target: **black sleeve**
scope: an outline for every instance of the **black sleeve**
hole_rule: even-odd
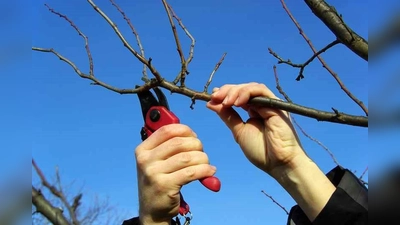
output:
[[[337,188],[322,211],[312,223],[298,205],[294,206],[291,210],[288,218],[287,225],[361,225],[368,224],[368,190],[351,171],[350,171],[339,166],[336,167],[327,174],[328,178]]]
[[[128,220],[125,220],[122,225],[140,225],[140,222],[139,217],[135,217]],[[179,225],[173,220],[171,220],[171,225]]]

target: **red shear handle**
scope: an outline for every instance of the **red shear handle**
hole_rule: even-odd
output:
[[[221,187],[221,183],[219,179],[217,177],[213,176],[211,177],[204,178],[199,180],[205,187],[212,191],[217,192],[219,191]]]
[[[145,130],[148,136],[149,136],[155,131],[165,125],[172,124],[176,124],[180,123],[180,121],[178,117],[173,113],[166,108],[162,106],[153,106],[155,107],[151,107],[146,116],[145,126]],[[217,177],[214,176],[205,178],[199,180],[205,187],[212,191],[217,192],[220,190],[221,184],[220,180]]]

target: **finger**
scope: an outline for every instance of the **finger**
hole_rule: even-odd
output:
[[[238,97],[237,95],[236,100],[234,103],[235,106],[240,107],[246,105],[251,98],[256,97],[264,97],[278,99],[274,94],[268,87],[263,84],[257,84],[252,84],[244,86],[239,88],[238,93]]]
[[[154,148],[168,140],[174,137],[196,137],[196,135],[188,126],[181,124],[170,124],[168,125],[162,126],[161,128],[157,130],[137,147],[136,151],[146,150],[150,150]]]
[[[245,124],[240,116],[233,108],[229,107],[225,107],[221,104],[216,104],[212,102],[207,102],[207,107],[217,113],[231,131],[233,134],[236,141],[242,129]]]
[[[178,186],[182,186],[187,184],[193,181],[208,177],[210,177],[214,175],[216,171],[216,167],[212,166],[208,164],[199,164],[201,165],[196,165],[184,168],[168,175],[169,176],[168,180],[173,180]]]
[[[203,151],[203,147],[201,142],[198,138],[192,137],[175,137],[163,143],[155,148],[151,151],[151,160],[166,160],[171,157],[175,155],[180,153],[192,151],[196,151],[200,152]]]
[[[215,91],[211,96],[211,101],[215,103],[222,103],[226,106],[231,106],[236,105],[234,106],[242,107],[246,105],[251,98],[256,97],[266,97],[270,98],[279,99],[273,93],[270,89],[263,84],[251,82],[253,83],[238,85],[223,85],[220,89]]]
[[[196,165],[205,164],[209,164],[209,160],[207,155],[203,152],[197,151],[191,151],[189,152],[182,152],[170,157],[166,160],[163,161],[158,164],[162,169],[163,174],[164,173],[172,173],[185,168],[188,167]]]
[[[232,85],[234,84],[227,84],[225,85],[224,85],[220,88],[216,88],[213,90],[213,94],[211,96],[211,100],[217,103],[222,103],[222,102],[226,97],[228,93],[231,89],[236,89],[241,86],[246,85],[248,84]],[[253,83],[248,83],[251,84]]]

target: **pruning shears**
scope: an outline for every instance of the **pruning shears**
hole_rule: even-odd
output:
[[[137,94],[139,98],[140,103],[144,121],[144,125],[140,132],[142,141],[146,140],[149,137],[158,129],[165,125],[171,124],[175,124],[180,123],[179,118],[170,110],[169,105],[167,99],[161,90],[157,87],[152,87],[157,97],[157,100],[150,90],[143,91]],[[217,177],[213,176],[211,177],[207,177],[199,180],[205,187],[212,191],[217,192],[220,190],[221,185],[220,181]],[[190,212],[190,207],[185,201],[181,193],[180,194],[180,203],[179,214],[184,216]],[[190,217],[186,217],[187,220]]]

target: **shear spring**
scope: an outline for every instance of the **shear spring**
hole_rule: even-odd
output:
[[[190,223],[192,219],[192,215],[190,211],[188,213],[189,215],[186,214],[183,218],[185,219],[185,223],[184,221],[183,225],[190,225]],[[175,218],[175,222],[177,225],[181,225],[181,222],[178,216]]]

